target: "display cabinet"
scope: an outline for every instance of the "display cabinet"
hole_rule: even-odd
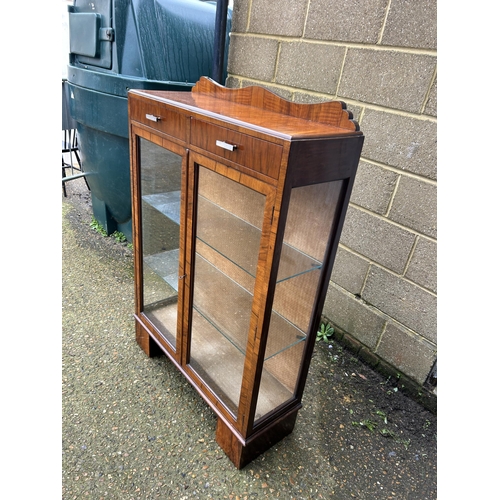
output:
[[[132,89],[128,94],[133,214],[136,339],[148,356],[165,353],[217,415],[216,440],[237,468],[241,468],[292,431],[299,410],[324,301],[364,137],[341,101],[299,105],[281,98],[259,86],[229,89],[203,77],[189,93]]]

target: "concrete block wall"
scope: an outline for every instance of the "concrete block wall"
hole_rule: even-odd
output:
[[[436,0],[334,0],[234,0],[232,30],[230,38],[227,86],[234,88],[259,84],[292,101],[304,103],[335,99],[344,101],[365,134],[365,143],[323,313],[326,318],[370,359],[375,359],[423,389],[437,359],[436,309],[437,305],[436,253],[437,237],[436,197],[437,193],[437,65]],[[437,387],[429,389],[437,394]]]

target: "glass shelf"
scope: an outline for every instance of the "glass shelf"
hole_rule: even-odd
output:
[[[255,257],[259,252],[261,231],[242,219],[221,208],[205,198],[199,196],[199,205],[198,210],[203,222],[198,224],[198,238],[249,274],[255,278],[257,263]],[[321,268],[321,263],[305,254],[286,244],[283,244],[277,281],[278,283],[307,272]]]
[[[174,249],[144,256],[144,261],[149,267],[153,271],[161,277],[177,292],[178,290],[178,276],[179,254],[179,248]],[[146,195],[142,196],[143,202],[147,203],[154,208],[168,219],[178,225],[180,225],[180,191],[172,191]]]
[[[201,314],[197,310],[193,310],[193,330],[191,340],[192,348],[197,354],[196,359],[191,358],[189,364],[193,370],[197,373],[217,396],[220,401],[225,405],[236,418],[244,366],[245,354],[231,342]],[[276,405],[276,397],[280,400],[287,400],[293,395],[292,391],[281,383],[273,374],[264,369],[262,373],[256,418],[263,416],[273,409]]]
[[[248,291],[219,270],[197,253],[195,274],[198,285],[195,289],[194,302],[193,306],[196,311],[231,344],[242,354],[246,353],[247,340],[253,296]],[[288,321],[273,310],[271,320],[271,327],[274,334],[269,338],[264,359],[269,359],[284,350],[296,344],[305,340],[306,336],[301,330]]]
[[[142,196],[141,198],[164,215],[177,224],[180,225],[180,203],[181,191],[171,191],[169,192],[164,192]]]
[[[149,304],[144,307],[144,312],[146,316],[151,322],[162,334],[165,339],[168,340],[171,345],[175,345],[177,325],[177,296],[174,296],[168,299],[165,299],[155,303]]]
[[[200,195],[198,201],[199,205],[198,209],[203,221],[199,226],[197,235],[199,239],[253,277],[255,279],[257,265],[255,258],[259,251],[261,231],[247,222],[225,210]],[[284,243],[282,247],[277,283],[321,268],[320,262]],[[180,191],[167,192],[143,196],[143,200],[176,224],[180,224]],[[166,279],[167,273],[163,270],[163,266],[159,261],[173,258],[173,254],[145,258],[145,260],[152,269],[158,269],[158,274],[174,287],[172,277]],[[174,286],[177,290],[177,282]]]
[[[144,257],[144,262],[148,265],[150,269],[163,279],[167,283],[178,293],[178,277],[179,255],[179,249],[172,250],[150,255]]]
[[[255,278],[260,244],[261,231],[257,228],[227,211],[203,197],[198,196],[198,212],[197,237],[206,244]]]

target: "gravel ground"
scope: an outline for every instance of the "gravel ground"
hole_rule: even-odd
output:
[[[62,498],[66,500],[81,499],[178,499],[205,498],[242,500],[256,498],[313,499],[319,498],[424,500],[437,498],[437,417],[403,394],[397,387],[334,343],[317,343],[303,402],[293,433],[239,472],[215,443],[216,419],[211,410],[165,357],[148,359],[136,343],[133,319],[133,266],[131,250],[111,238],[102,237],[90,227],[91,215],[90,197],[83,180],[68,182],[68,197],[62,200],[63,311],[62,316]]]

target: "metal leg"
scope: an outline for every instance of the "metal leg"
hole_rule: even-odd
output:
[[[81,160],[78,150],[78,142],[76,129],[72,129],[70,130],[63,130],[62,159],[62,179],[64,196],[66,196],[65,182],[82,177],[84,178],[87,187],[90,192],[90,187],[83,171]],[[71,176],[67,177],[65,169],[71,168]],[[69,163],[65,161],[64,154],[69,154]],[[78,167],[73,160],[73,155],[75,156]],[[79,172],[79,174],[75,174],[75,170]]]
[[[62,160],[62,179],[63,177],[62,185],[63,193],[64,197],[67,197],[67,194],[64,180],[66,176],[65,170],[65,166],[64,157]]]

